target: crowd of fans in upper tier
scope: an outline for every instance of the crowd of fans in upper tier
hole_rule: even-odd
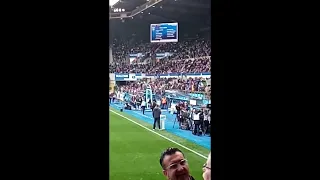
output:
[[[109,64],[109,73],[144,73],[148,74],[171,73],[193,73],[210,72],[211,70],[210,66],[211,62],[211,42],[204,39],[198,38],[200,39],[194,39],[186,40],[181,42],[173,43],[140,43],[118,42],[113,43],[112,48],[112,54],[113,58],[112,63]],[[159,60],[154,63],[147,57],[152,56],[149,54],[161,53],[167,52],[172,55]],[[145,58],[140,59],[139,63],[129,63],[128,58],[129,54],[135,54],[137,53],[141,53],[145,55]]]

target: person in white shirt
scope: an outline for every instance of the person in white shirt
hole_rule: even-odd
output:
[[[200,115],[199,117],[200,113],[197,109],[193,114],[194,128],[193,134],[198,135],[199,131],[200,119]]]
[[[143,99],[141,104],[141,108],[144,115],[146,104],[145,100]]]

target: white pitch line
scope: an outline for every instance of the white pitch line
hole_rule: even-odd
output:
[[[207,157],[187,147],[167,137],[163,136],[163,135],[151,130],[152,129],[150,129],[131,119],[116,112],[110,109],[110,111],[119,116],[124,118],[141,127],[155,134],[156,134],[161,137],[175,144],[176,144],[181,147],[192,152],[197,155],[205,159],[207,159]]]

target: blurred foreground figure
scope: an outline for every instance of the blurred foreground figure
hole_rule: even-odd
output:
[[[208,158],[206,162],[203,166],[203,179],[206,180],[211,180],[211,154],[210,152]]]

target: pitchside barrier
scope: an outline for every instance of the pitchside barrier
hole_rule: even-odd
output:
[[[164,130],[165,129],[165,125],[166,115],[160,115],[160,119],[161,129]]]

